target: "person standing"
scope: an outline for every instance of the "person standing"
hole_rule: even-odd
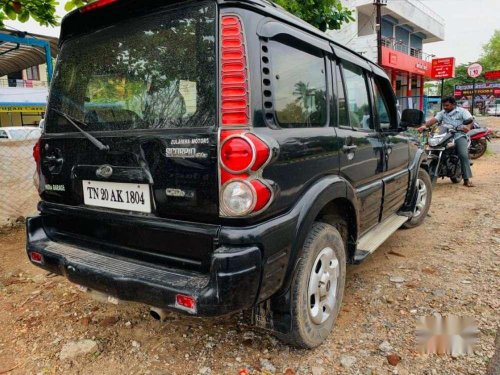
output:
[[[457,106],[455,98],[450,96],[451,97],[446,97],[442,100],[443,106],[443,110],[439,112],[432,118],[425,123],[422,127],[418,128],[418,131],[421,132],[439,122],[448,125],[453,126],[457,131],[454,136],[456,149],[461,163],[464,185],[468,187],[475,187],[471,180],[472,174],[469,157],[468,143],[468,139],[466,134],[471,128],[463,123],[469,121],[473,122],[473,117],[469,111],[463,108]]]

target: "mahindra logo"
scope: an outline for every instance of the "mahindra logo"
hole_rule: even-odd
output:
[[[101,166],[97,169],[96,174],[98,177],[107,178],[111,177],[113,173],[113,168],[109,165],[105,165]]]

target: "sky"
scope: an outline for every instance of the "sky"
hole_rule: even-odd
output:
[[[488,42],[496,28],[500,29],[500,0],[420,0],[443,17],[446,21],[445,32],[445,41],[428,44],[424,45],[424,52],[441,57],[456,57],[458,64],[477,61],[482,53],[482,46]],[[59,36],[59,28],[50,28],[42,27],[31,20],[26,23],[7,21],[6,25],[19,30],[46,35]],[[65,14],[64,7],[65,0],[59,0],[58,13],[61,17]],[[406,0],[387,0],[390,1],[408,1]]]
[[[445,41],[441,42],[432,43],[424,45],[424,52],[435,55],[439,57],[456,57],[457,64],[473,62],[477,61],[482,53],[482,46],[488,42],[493,35],[495,28],[500,30],[500,0],[420,0],[444,18],[446,22],[445,31]]]

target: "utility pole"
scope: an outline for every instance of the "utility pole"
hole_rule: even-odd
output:
[[[387,0],[373,0],[373,5],[375,5],[377,14],[376,18],[377,40],[378,62],[379,65],[382,65],[382,29],[381,25],[382,21],[382,16],[381,12],[382,6],[386,6],[387,4]]]
[[[441,80],[441,97],[440,95],[441,101],[440,99],[441,103],[441,110],[443,110],[443,106],[444,90],[444,81],[445,81],[443,77]]]

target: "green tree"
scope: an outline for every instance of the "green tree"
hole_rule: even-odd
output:
[[[57,25],[57,18],[55,14],[57,4],[58,4],[56,0],[0,0],[0,27],[4,27],[4,20],[17,20],[23,22],[25,22],[32,18],[40,24],[46,26],[53,26]]]
[[[340,0],[275,0],[275,2],[295,15],[323,31],[330,29],[339,29],[343,23],[346,23],[354,20],[352,11],[341,4]],[[9,19],[25,22],[32,18],[40,24],[46,26],[56,26],[58,23],[58,18],[55,12],[55,8],[58,4],[57,0],[0,0],[0,27],[4,27],[4,21]],[[65,10],[69,11],[73,9],[95,1],[96,0],[67,0],[65,4]]]
[[[16,20],[24,23],[31,18],[43,26],[58,26],[58,17],[56,14],[56,6],[59,4],[57,0],[0,0],[0,28],[4,26],[4,21],[9,20]],[[95,1],[96,0],[67,0],[65,4],[65,10],[69,11],[73,9]]]
[[[340,0],[275,0],[273,1],[293,14],[323,31],[330,29],[339,29],[343,23],[347,23],[354,20],[353,11],[343,6]]]
[[[483,46],[483,54],[480,60],[486,71],[491,70],[500,70],[500,29],[496,29],[494,33],[490,40],[487,44]]]

